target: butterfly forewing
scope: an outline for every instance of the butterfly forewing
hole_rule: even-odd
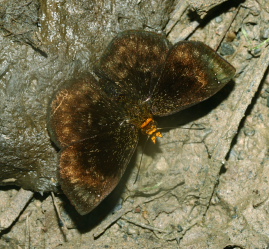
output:
[[[138,130],[134,127],[123,121],[123,113],[118,108],[114,108],[114,103],[105,95],[92,75],[88,74],[81,78],[66,84],[58,91],[50,106],[49,131],[52,139],[58,146],[61,150],[60,155],[60,182],[62,189],[81,215],[89,212],[96,206],[112,191],[119,181],[136,147],[138,139]]]
[[[116,125],[115,126],[112,134],[111,132],[104,133],[100,136],[78,142],[66,148],[61,152],[60,165],[60,178],[61,188],[81,215],[89,213],[93,209],[115,188],[122,176],[130,159],[133,154],[137,144],[138,138],[137,130],[124,126],[120,127]]]
[[[152,100],[152,111],[154,115],[163,116],[172,114],[202,101],[213,95],[231,80],[235,73],[234,67],[224,60],[213,50],[201,42],[183,41],[174,45],[169,52],[166,60],[165,65],[159,80],[154,89]]]

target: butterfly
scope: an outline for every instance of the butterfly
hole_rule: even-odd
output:
[[[213,50],[201,42],[191,41],[182,41],[173,45],[163,36],[152,32],[140,31],[124,31],[116,36],[108,45],[94,69],[95,76],[89,72],[62,84],[53,97],[49,105],[48,114],[48,129],[51,139],[60,150],[59,155],[59,182],[64,193],[75,207],[79,214],[85,215],[95,208],[116,186],[120,180],[137,146],[140,131],[151,138],[153,142],[162,136],[153,117],[170,115],[200,102],[215,94],[232,79],[235,74],[235,68],[222,58]]]

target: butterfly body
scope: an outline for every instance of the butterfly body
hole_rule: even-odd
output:
[[[60,170],[60,183],[64,192],[81,215],[86,214],[98,205],[116,186],[123,174],[138,143],[139,131],[151,137],[153,142],[156,142],[156,138],[162,136],[157,127],[154,116],[164,116],[172,114],[208,98],[221,89],[234,75],[235,69],[207,46],[199,42],[181,42],[172,46],[165,37],[150,32],[140,31],[127,31],[121,33],[111,41],[94,70],[98,80],[91,74],[85,74],[62,85],[57,91],[50,104],[48,114],[48,128],[52,141],[61,149],[59,158]]]

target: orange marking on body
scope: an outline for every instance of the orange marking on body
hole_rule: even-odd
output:
[[[163,136],[161,132],[156,132],[156,134],[154,134],[158,137],[163,137]]]
[[[149,123],[153,121],[153,119],[152,118],[148,118],[141,126],[141,128],[142,128],[146,127]]]
[[[152,140],[155,145],[157,140],[156,136],[152,136],[151,139]]]
[[[157,128],[155,127],[151,127],[150,130],[149,129],[146,133],[149,135],[151,135],[156,132]]]
[[[162,132],[159,132],[155,122],[153,119],[154,118],[147,118],[147,119],[141,126],[141,128],[142,132],[143,132],[151,137],[151,141],[152,139],[153,143],[156,143],[157,141],[157,137],[163,137],[161,133]]]

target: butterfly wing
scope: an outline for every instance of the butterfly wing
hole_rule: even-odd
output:
[[[235,69],[207,46],[199,42],[181,42],[170,48],[169,42],[163,37],[149,32],[139,31],[128,31],[120,34],[109,44],[96,67],[96,73],[101,78],[98,83],[92,75],[83,76],[71,82],[58,91],[49,108],[49,132],[52,139],[61,150],[60,159],[60,182],[64,192],[81,215],[89,212],[95,207],[112,191],[119,181],[136,147],[138,139],[138,129],[151,115],[147,107],[144,108],[143,103],[151,104],[151,110],[154,115],[162,116],[171,114],[176,112],[210,97],[224,86],[234,75]],[[132,121],[136,126],[131,125]]]
[[[137,132],[131,129],[120,129],[114,130],[114,134],[103,134],[102,138],[100,136],[73,144],[62,151],[60,159],[60,181],[62,189],[76,209],[81,215],[87,214],[93,209],[116,187],[124,172],[136,147],[137,141]]]
[[[200,42],[188,41],[183,41],[174,45],[169,52],[160,78],[153,91],[152,102],[152,111],[154,115],[160,116],[164,116],[172,114],[202,101],[212,96],[217,92],[231,80],[235,73],[235,68],[222,58],[213,50],[211,48]]]
[[[109,89],[110,92],[115,92],[122,94],[128,95],[128,98],[132,97],[136,99],[144,100],[149,97],[149,92],[151,91],[151,87],[157,82],[168,52],[171,46],[168,40],[164,36],[149,32],[141,31],[126,31],[117,35],[110,43],[104,52],[98,64],[95,69],[95,73],[100,77],[114,83],[114,90]]]
[[[123,114],[113,107],[114,103],[110,101],[104,93],[92,75],[84,75],[81,79],[77,79],[67,84],[61,89],[57,93],[50,105],[48,125],[50,134],[53,141],[61,148],[60,157],[60,183],[63,191],[81,215],[87,214],[99,204],[115,187],[122,176],[138,142],[138,133],[137,129],[122,121]]]

